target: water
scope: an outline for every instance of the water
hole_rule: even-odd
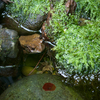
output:
[[[59,73],[64,77],[65,77],[65,83],[70,86],[74,88],[84,99],[85,100],[100,100],[100,72],[96,73],[98,74],[93,74],[85,75],[81,76],[77,74],[71,75],[65,72],[67,71],[59,69]]]

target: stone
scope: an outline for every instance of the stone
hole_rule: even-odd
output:
[[[4,29],[0,29],[0,59],[3,60],[7,57],[10,58],[16,58],[19,50],[18,47],[18,33],[15,31],[10,29],[2,28]]]
[[[18,67],[15,65],[10,65],[8,66],[0,66],[0,76],[8,77],[9,76],[13,76],[13,77],[17,76],[18,72]]]
[[[36,32],[40,32],[38,31],[40,30],[42,25],[44,21],[45,19],[46,21],[47,15],[40,16],[39,14],[37,17],[37,19],[33,19],[27,18],[29,19],[24,22],[25,23],[20,23],[20,22],[19,18],[15,19],[9,15],[7,14],[2,15],[5,17],[2,19],[2,23],[6,23],[2,26],[4,27],[8,27],[6,28],[12,29],[18,32],[19,35],[30,35]]]
[[[3,12],[5,5],[3,1],[1,0],[0,1],[0,14]]]
[[[26,0],[23,1],[13,0],[14,3],[13,4],[11,0],[3,0],[5,3],[10,2],[7,6],[6,4],[5,12],[3,14],[3,18],[2,23],[4,23],[4,27],[6,27],[10,29],[16,30],[19,34],[20,35],[26,35],[34,33],[32,32],[37,32],[38,30],[38,33],[41,28],[43,23],[47,18],[48,9],[46,8],[49,4],[50,2],[49,1],[39,0],[40,1],[34,0],[36,1],[32,0],[30,0],[26,1],[28,0],[24,1]],[[41,4],[42,2],[42,6]],[[48,4],[46,4],[47,2]]]
[[[5,92],[1,94],[0,99],[1,100],[83,100],[79,94],[70,87],[66,85],[63,83],[62,82],[62,77],[54,75],[46,74],[34,74],[36,75],[32,75],[24,78],[13,84],[8,89],[4,91]]]

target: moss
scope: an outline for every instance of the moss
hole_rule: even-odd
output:
[[[74,0],[77,2],[77,6],[76,13],[81,17],[88,18],[88,17],[93,20],[94,19],[100,19],[99,11],[100,7],[100,0],[94,0],[96,1],[92,0],[84,0],[86,1],[80,0]]]
[[[58,63],[59,61],[59,66],[65,68],[68,73],[72,73],[73,72],[82,74],[82,73],[86,74],[87,73],[97,73],[100,69],[100,55],[99,51],[100,51],[99,47],[100,43],[100,34],[99,36],[100,28],[100,16],[99,12],[100,2],[97,1],[99,0],[88,0],[84,1],[80,0],[75,0],[77,3],[77,8],[75,14],[71,15],[70,13],[68,16],[66,16],[65,7],[61,1],[56,7],[55,6],[54,13],[52,11],[52,19],[50,22],[50,26],[47,26],[48,31],[47,35],[48,35],[50,39],[56,43],[56,45],[53,50],[57,51],[56,52],[56,57]],[[87,20],[85,19],[86,24],[83,26],[79,26],[80,18],[81,17],[87,18]],[[86,16],[83,16],[84,15]]]
[[[67,86],[66,87],[64,83],[62,83],[61,79],[62,81],[62,78],[58,76],[55,76],[47,74],[42,74],[40,75],[33,75],[26,77],[14,84],[9,88],[0,96],[0,100],[8,100],[6,99],[11,100],[15,99],[18,100],[67,100],[65,99],[70,100],[83,100],[80,96],[80,95],[76,93],[73,89]],[[43,87],[45,83],[51,83],[55,85],[56,87],[54,91],[45,91],[43,88]]]
[[[57,40],[57,47],[56,45],[54,49],[55,49],[57,53],[56,55],[56,59],[58,59],[58,61],[64,65],[64,69],[65,67],[69,72],[73,72],[73,71],[77,73],[77,72],[81,73],[80,72],[88,73],[86,72],[98,72],[96,71],[100,70],[99,66],[100,64],[100,56],[99,51],[100,51],[99,47],[100,43],[99,41],[100,35],[98,34],[100,30],[99,26],[100,25],[96,23],[98,22],[90,22],[92,23],[82,27],[77,27],[76,25],[70,26],[70,28],[62,33],[61,37],[58,39]]]
[[[49,0],[10,0],[15,2],[14,3],[7,5],[6,9],[8,13],[12,15],[12,17],[17,18],[15,17],[20,18],[23,20],[26,20],[30,15],[30,18],[33,18],[31,19],[36,18],[37,14],[43,15],[45,15],[43,14],[48,12],[50,8],[50,4]]]

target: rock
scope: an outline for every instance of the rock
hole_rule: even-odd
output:
[[[0,25],[0,29],[2,29],[2,25]]]
[[[50,2],[49,1],[39,0],[40,1],[34,0],[36,1],[32,0],[24,1],[13,0],[14,3],[10,3],[9,5],[6,5],[6,10],[5,15],[2,15],[6,18],[3,21],[4,24],[5,22],[5,27],[13,29],[17,31],[18,29],[18,33],[22,35],[22,34],[29,34],[26,32],[24,33],[23,30],[23,29],[26,30],[24,31],[29,30],[29,32],[36,31],[40,30],[40,29],[42,26],[43,22],[47,19],[47,15],[49,7]],[[5,1],[10,1],[8,0],[2,0]]]
[[[0,77],[0,94],[1,94],[13,83],[13,79],[12,76],[8,76],[10,77]]]
[[[18,71],[18,67],[15,65],[10,65],[8,66],[0,66],[0,76],[6,76],[4,77],[10,76],[14,76],[12,77],[17,76]]]
[[[43,41],[44,40],[40,39],[40,35],[38,34],[34,34],[32,35],[24,36],[20,36],[19,39],[20,43],[24,50],[23,49],[24,53],[32,54],[33,53],[40,53],[45,49],[45,45],[42,43]]]
[[[5,29],[0,29],[0,59],[3,60],[5,60],[3,59],[7,57],[10,58],[16,58],[18,53],[18,33],[16,31],[4,28]]]
[[[32,28],[33,26],[31,23],[31,21],[29,25],[29,23],[25,24],[26,27],[24,27],[24,26],[20,24],[17,20],[13,19],[10,15],[7,14],[7,15],[4,14],[3,16],[5,17],[2,19],[3,27],[8,27],[6,28],[12,29],[18,32],[19,35],[30,35],[34,33],[34,32],[38,32],[38,30],[36,31],[26,28],[27,27],[29,27],[32,25]],[[35,27],[36,29],[36,26]],[[38,26],[37,25],[37,27],[38,27]]]
[[[42,27],[43,22],[46,20],[47,16],[47,14],[43,14],[45,15],[40,16],[42,15],[37,15],[37,18],[35,19],[31,19],[29,16],[28,20],[25,21],[22,25],[28,29],[35,30],[37,31],[38,30]]]
[[[2,93],[0,97],[0,100],[83,100],[78,93],[77,93],[71,88],[67,86],[63,83],[62,82],[62,78],[58,76],[54,75],[44,74],[34,74],[36,75],[32,75],[24,78],[15,83]]]
[[[3,12],[5,5],[3,1],[1,0],[0,1],[0,14]]]

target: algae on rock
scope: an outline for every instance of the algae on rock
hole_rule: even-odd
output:
[[[47,18],[47,14],[50,8],[50,4],[49,0],[12,0],[15,2],[8,5],[6,5],[7,16],[5,13],[5,17],[6,15],[9,19],[9,17],[13,19],[15,19],[13,20],[19,24],[18,28],[19,27],[22,27],[23,26],[28,29],[38,31],[41,27],[43,23],[46,19]]]
[[[49,0],[27,0],[29,1],[25,0],[12,0],[15,2],[9,5],[7,5],[6,11],[7,9],[8,13],[11,13],[12,17],[21,17],[23,21],[24,20],[27,18],[29,17],[27,16],[31,16],[32,20],[34,18],[36,18],[37,14],[43,15],[45,15],[43,14],[48,12],[50,8],[50,4]]]
[[[0,96],[0,100],[83,100],[79,94],[77,93],[71,88],[63,84],[65,83],[62,83],[62,78],[59,76],[47,74],[37,74],[33,75],[26,77],[14,84],[10,87]],[[51,89],[55,87],[51,87],[47,86],[47,88],[53,90],[51,91],[45,91],[43,88],[43,87],[45,83],[47,83],[54,84],[56,88],[55,89]]]

